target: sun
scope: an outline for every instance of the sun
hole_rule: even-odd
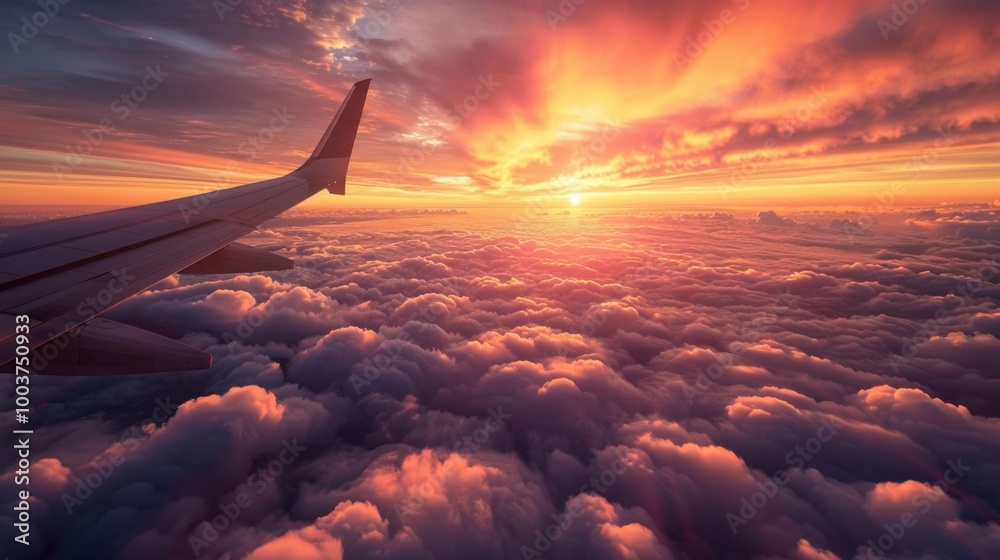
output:
[[[570,203],[574,206],[579,206],[581,203],[583,198],[582,195],[578,194],[572,194],[569,198]]]

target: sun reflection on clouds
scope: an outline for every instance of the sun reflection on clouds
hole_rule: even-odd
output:
[[[246,555],[257,558],[310,548],[356,557],[501,559],[534,542],[553,520],[574,518],[546,552],[546,557],[575,560],[584,550],[642,558],[848,558],[926,496],[933,498],[920,519],[920,537],[894,541],[895,555],[916,558],[982,558],[1000,550],[995,521],[999,399],[990,376],[1000,345],[996,285],[984,278],[1000,269],[993,252],[1000,209],[989,205],[952,205],[897,210],[863,235],[852,237],[842,229],[849,212],[759,210],[757,217],[741,212],[568,209],[566,193],[522,220],[509,210],[294,210],[250,239],[300,262],[297,269],[265,274],[174,277],[114,309],[116,319],[143,327],[173,330],[217,357],[210,372],[74,385],[73,406],[48,408],[46,430],[85,426],[84,439],[43,441],[38,520],[61,536],[51,543],[54,557],[72,557],[84,542],[100,557],[147,558],[151,532],[167,555],[180,557],[241,491],[255,491],[247,479],[293,444],[307,449],[206,545],[203,556]],[[62,494],[120,445],[117,432],[145,414],[134,406],[167,395],[180,407],[83,504],[89,515],[110,515],[142,485],[133,514],[113,525],[62,514]],[[758,505],[733,534],[726,514],[740,515],[743,498]],[[41,378],[33,390],[63,396],[66,381]],[[966,469],[957,485],[935,485],[946,469]],[[838,431],[813,454],[810,443],[832,426]],[[921,227],[928,221],[963,231],[953,236]],[[259,318],[252,329],[237,330],[249,314]]]

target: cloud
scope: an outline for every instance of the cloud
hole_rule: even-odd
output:
[[[216,356],[211,371],[147,376],[32,380],[38,416],[32,473],[33,516],[38,537],[60,559],[85,547],[108,557],[202,557],[485,558],[533,557],[532,549],[548,558],[841,558],[863,553],[908,512],[919,524],[891,542],[889,554],[905,558],[989,558],[1000,546],[998,387],[991,374],[998,336],[991,241],[943,236],[915,221],[966,209],[909,209],[862,237],[826,227],[837,213],[788,213],[781,227],[761,227],[752,215],[591,213],[570,227],[561,216],[540,217],[516,234],[473,216],[439,215],[330,225],[329,215],[292,215],[295,226],[259,237],[321,266],[264,274],[174,278],[110,312],[116,320],[173,333]],[[6,462],[0,480],[3,495],[14,495],[14,462]],[[997,220],[996,209],[979,211],[979,221]]]
[[[794,225],[794,221],[787,218],[783,218],[774,211],[767,211],[763,212],[759,212],[755,219],[756,223],[766,226],[776,226],[781,227]]]

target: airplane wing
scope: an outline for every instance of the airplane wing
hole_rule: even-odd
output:
[[[205,369],[211,364],[211,355],[161,335],[98,317],[101,313],[176,273],[213,274],[287,269],[294,267],[291,260],[235,242],[261,224],[325,188],[331,193],[344,195],[347,170],[370,82],[364,79],[353,86],[311,157],[298,169],[280,178],[158,203],[45,222],[0,229],[0,371],[14,372],[16,356],[22,356],[29,347],[31,373],[67,375],[103,375]]]

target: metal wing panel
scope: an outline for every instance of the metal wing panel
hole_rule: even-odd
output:
[[[48,246],[42,248],[10,255],[0,258],[0,271],[20,278],[47,271],[60,266],[93,257],[95,253],[86,250],[56,246]]]
[[[254,226],[297,204],[312,194],[306,181],[297,177],[238,187],[205,205],[197,224],[188,225],[179,219],[180,211],[169,214],[149,214],[148,209],[141,212],[142,220],[136,220],[133,210],[124,211],[112,220],[131,228],[153,223],[161,231],[170,232],[154,238],[133,231],[119,236],[103,227],[98,231],[83,232],[83,227],[95,225],[86,219],[70,227],[76,238],[63,242],[73,246],[49,244],[0,257],[0,272],[17,275],[18,279],[0,284],[0,311],[9,314],[28,314],[47,321],[71,313],[73,308],[91,307],[98,294],[106,299],[107,285],[126,274],[142,279],[118,290],[110,305],[99,304],[102,311],[213,253],[252,230]],[[87,319],[77,315],[51,327],[55,337]],[[174,208],[178,207],[169,201],[155,206]],[[49,227],[62,226],[65,220],[48,223]],[[40,242],[50,241],[51,237],[40,236]],[[17,236],[24,246],[24,234]]]
[[[56,371],[62,375],[110,375],[205,369],[211,365],[212,355],[171,339],[138,328],[101,318],[97,318],[87,322],[80,330],[78,335],[68,340],[65,346],[51,361],[46,358],[45,369]]]
[[[51,245],[55,245],[86,236],[109,231],[119,230],[157,217],[163,213],[141,207],[135,207],[49,221],[3,228],[7,236],[0,245],[0,256]]]
[[[343,194],[343,184],[370,80],[364,80],[354,85],[315,153],[301,167],[286,176],[276,179],[142,206],[7,228],[0,249],[0,325],[8,325],[16,314],[30,315],[33,349],[67,332],[80,333],[80,326],[115,305],[216,252],[253,230],[257,226],[329,186],[331,191]],[[219,256],[226,266],[263,261],[287,266],[287,259],[236,252],[241,258]],[[0,361],[13,358],[16,345],[13,330],[4,328],[0,336]],[[110,358],[89,357],[76,365],[100,365]],[[92,348],[81,344],[78,350],[90,356]],[[122,341],[126,347],[134,336],[129,333]]]
[[[197,227],[195,235],[180,233],[138,248],[100,259],[86,264],[87,272],[73,269],[51,276],[46,291],[39,290],[34,282],[4,291],[4,302],[14,304],[0,311],[11,314],[27,314],[44,319],[57,315],[78,305],[88,305],[105,291],[112,290],[125,293],[136,293],[187,266],[186,264],[149,281],[148,285],[130,289],[141,279],[162,270],[169,270],[177,263],[199,260],[249,232],[252,228],[239,224],[220,222],[215,222]],[[79,274],[86,274],[91,276],[82,280],[74,277]],[[52,283],[59,280],[64,280],[60,286]]]
[[[85,280],[67,285],[54,292],[41,294],[28,292],[22,294],[28,299],[5,310],[4,315],[26,314],[32,318],[32,345],[36,347],[75,328],[128,298],[147,289],[163,279],[198,261],[251,231],[251,227],[237,223],[215,222],[200,227],[197,235],[178,235],[159,241],[155,252],[133,250],[116,256],[98,268],[117,267]],[[0,356],[14,356],[15,340],[11,331],[5,331],[10,335],[0,341]],[[34,288],[27,284],[24,288]]]

